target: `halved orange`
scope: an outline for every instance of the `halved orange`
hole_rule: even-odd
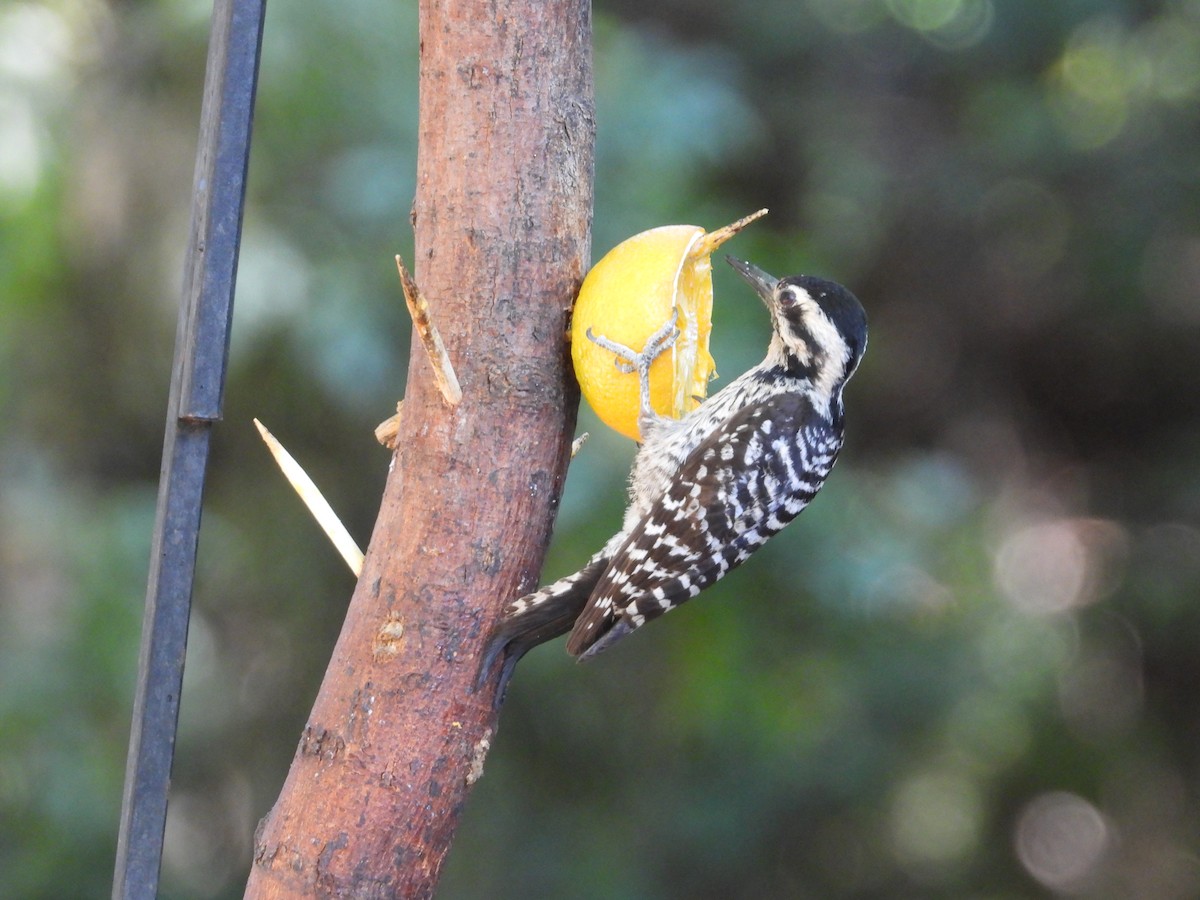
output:
[[[715,365],[709,350],[713,296],[710,254],[724,242],[767,211],[761,210],[713,233],[692,225],[669,225],[648,230],[623,241],[602,258],[585,277],[574,308],[571,333],[573,365],[583,394],[602,421],[621,433],[638,441],[639,389],[637,373],[622,372],[615,364],[614,354],[588,339],[587,330],[640,352],[648,338],[665,324],[676,308],[679,338],[653,363],[650,370],[651,404],[657,413],[677,418],[696,407],[706,395],[708,382],[715,376]]]

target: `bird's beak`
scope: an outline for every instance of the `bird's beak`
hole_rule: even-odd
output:
[[[744,261],[731,256],[726,256],[727,261],[755,290],[763,301],[769,306],[773,298],[775,289],[779,280],[753,264]]]

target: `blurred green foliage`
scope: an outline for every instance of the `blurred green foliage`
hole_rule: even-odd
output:
[[[778,274],[804,269],[845,281],[866,303],[873,343],[848,395],[849,445],[825,492],[794,526],[702,599],[588,667],[575,667],[554,643],[523,663],[444,877],[442,897],[1100,897],[1200,897],[1200,704],[1200,227],[1200,0],[763,0],[748,2],[606,0],[595,10],[598,114],[595,255],[642,228],[679,221],[715,227],[762,205],[773,210],[732,248]],[[110,883],[204,63],[208,6],[203,0],[13,0],[0,10],[0,897],[103,897]],[[388,459],[370,435],[402,393],[409,334],[390,256],[407,251],[416,148],[416,16],[413,2],[298,2],[269,8],[226,409],[210,474],[164,869],[165,898],[240,897],[254,825],[276,797],[342,617],[352,581],[273,469],[249,423],[259,415],[303,462],[362,541],[370,532]],[[572,465],[546,577],[570,572],[617,526],[631,447],[582,413],[591,441]],[[728,272],[717,272],[714,353],[726,380],[758,360],[767,334],[761,309]]]

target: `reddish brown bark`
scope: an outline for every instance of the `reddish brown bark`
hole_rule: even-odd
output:
[[[398,446],[360,581],[280,798],[260,827],[246,897],[426,897],[432,894],[462,808],[495,732],[492,689],[471,693],[478,654],[503,602],[536,584],[567,462],[577,397],[563,342],[571,303],[589,257],[593,132],[589,3],[585,0],[500,0],[471,3],[425,0],[421,5],[420,140],[415,204],[416,278],[428,298],[466,396],[459,407],[448,409],[433,384],[428,360],[414,341]]]

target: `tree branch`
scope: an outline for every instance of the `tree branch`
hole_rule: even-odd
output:
[[[280,797],[259,828],[246,897],[431,897],[470,785],[478,777],[496,725],[491,688],[472,695],[477,657],[504,601],[536,585],[565,473],[577,399],[564,339],[571,303],[587,263],[592,190],[593,110],[588,0],[502,0],[471,4],[426,0],[421,3],[420,144],[413,221],[416,232],[416,279],[429,302],[465,395],[454,409],[443,402],[415,334],[398,444],[376,526],[343,629]]]

